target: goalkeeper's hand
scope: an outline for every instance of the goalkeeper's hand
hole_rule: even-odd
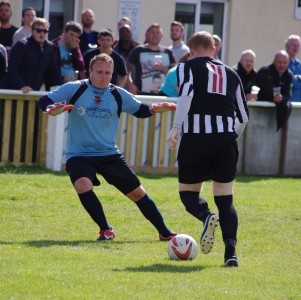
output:
[[[61,101],[63,102],[58,102],[47,106],[45,113],[52,116],[56,116],[66,111],[72,110],[74,106],[70,104],[68,105],[67,106],[66,101]]]
[[[168,111],[175,111],[176,109],[176,104],[169,102],[159,102],[157,103],[152,103],[150,104],[150,108],[152,113],[160,113]]]

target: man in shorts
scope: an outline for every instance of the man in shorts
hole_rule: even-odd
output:
[[[152,116],[155,112],[169,110],[170,106],[163,108],[160,103],[154,106],[141,103],[134,96],[123,89],[110,84],[114,66],[113,58],[106,54],[98,54],[90,61],[90,78],[82,81],[69,82],[39,99],[39,108],[51,115],[56,115],[64,111],[74,105],[68,116],[68,128],[66,154],[66,168],[74,187],[83,206],[100,229],[99,241],[115,239],[115,232],[107,221],[102,205],[93,190],[93,186],[101,185],[95,174],[100,173],[108,183],[113,185],[136,204],[142,213],[153,225],[158,231],[160,240],[166,241],[171,239],[176,234],[167,227],[155,203],[146,192],[135,173],[130,169],[116,144],[121,111],[139,118],[146,118]],[[78,91],[81,86],[87,87],[79,96]],[[78,99],[74,100],[75,93]],[[66,103],[59,102],[63,99]]]
[[[179,84],[179,97],[177,103],[177,108],[172,128],[168,138],[168,143],[171,149],[176,149],[181,129],[183,134],[180,143],[178,155],[179,192],[181,200],[188,212],[205,224],[201,236],[201,250],[205,255],[211,251],[214,241],[214,233],[219,221],[222,231],[222,235],[225,245],[224,261],[226,266],[239,266],[235,250],[237,238],[238,217],[233,204],[233,185],[236,174],[238,155],[236,139],[242,132],[248,120],[248,111],[246,101],[241,82],[238,76],[232,69],[213,57],[215,50],[213,37],[206,31],[194,33],[188,40],[188,46],[190,50],[190,60],[180,64],[177,69]],[[211,179],[214,198],[220,216],[210,213],[207,202],[198,194],[202,191],[203,182]]]

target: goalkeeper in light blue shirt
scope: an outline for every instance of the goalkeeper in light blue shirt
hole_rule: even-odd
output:
[[[90,78],[82,81],[69,82],[39,99],[39,108],[50,115],[55,116],[65,111],[69,111],[68,118],[68,128],[66,154],[66,169],[73,185],[83,206],[100,229],[98,241],[115,239],[115,232],[108,222],[101,204],[93,190],[93,186],[101,185],[96,175],[101,174],[108,183],[113,185],[136,204],[142,213],[153,225],[158,231],[160,240],[167,241],[177,234],[170,230],[165,224],[161,214],[155,203],[146,192],[136,175],[127,164],[116,143],[121,111],[139,118],[150,118],[154,113],[175,110],[175,104],[165,102],[148,105],[140,102],[131,94],[125,90],[110,84],[114,66],[112,58],[106,54],[95,55],[90,64]]]

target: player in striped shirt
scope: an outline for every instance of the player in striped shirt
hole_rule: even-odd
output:
[[[168,137],[168,143],[171,149],[176,149],[182,131],[178,155],[179,192],[181,200],[189,213],[204,223],[204,227],[201,236],[201,249],[204,254],[209,253],[213,245],[215,228],[220,224],[225,245],[224,261],[226,266],[239,266],[235,250],[237,237],[238,219],[237,213],[233,205],[233,187],[236,171],[238,157],[237,138],[243,131],[248,119],[248,111],[245,97],[239,76],[229,67],[218,60],[213,58],[215,50],[213,37],[207,32],[203,31],[193,34],[187,42],[190,49],[190,57],[189,61],[179,64],[177,71],[179,90],[179,95],[173,127]],[[214,198],[220,216],[210,213],[206,200],[199,195],[202,189],[203,182],[211,179]]]

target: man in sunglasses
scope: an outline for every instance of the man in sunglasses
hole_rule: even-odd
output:
[[[39,91],[46,80],[48,84],[50,86],[60,85],[61,81],[59,68],[56,59],[55,49],[52,43],[47,38],[50,24],[46,19],[38,18],[32,23],[32,34],[30,37],[20,40],[12,47],[10,59],[8,65],[7,81],[4,84],[3,88],[20,90],[24,93],[27,93],[33,90]]]

